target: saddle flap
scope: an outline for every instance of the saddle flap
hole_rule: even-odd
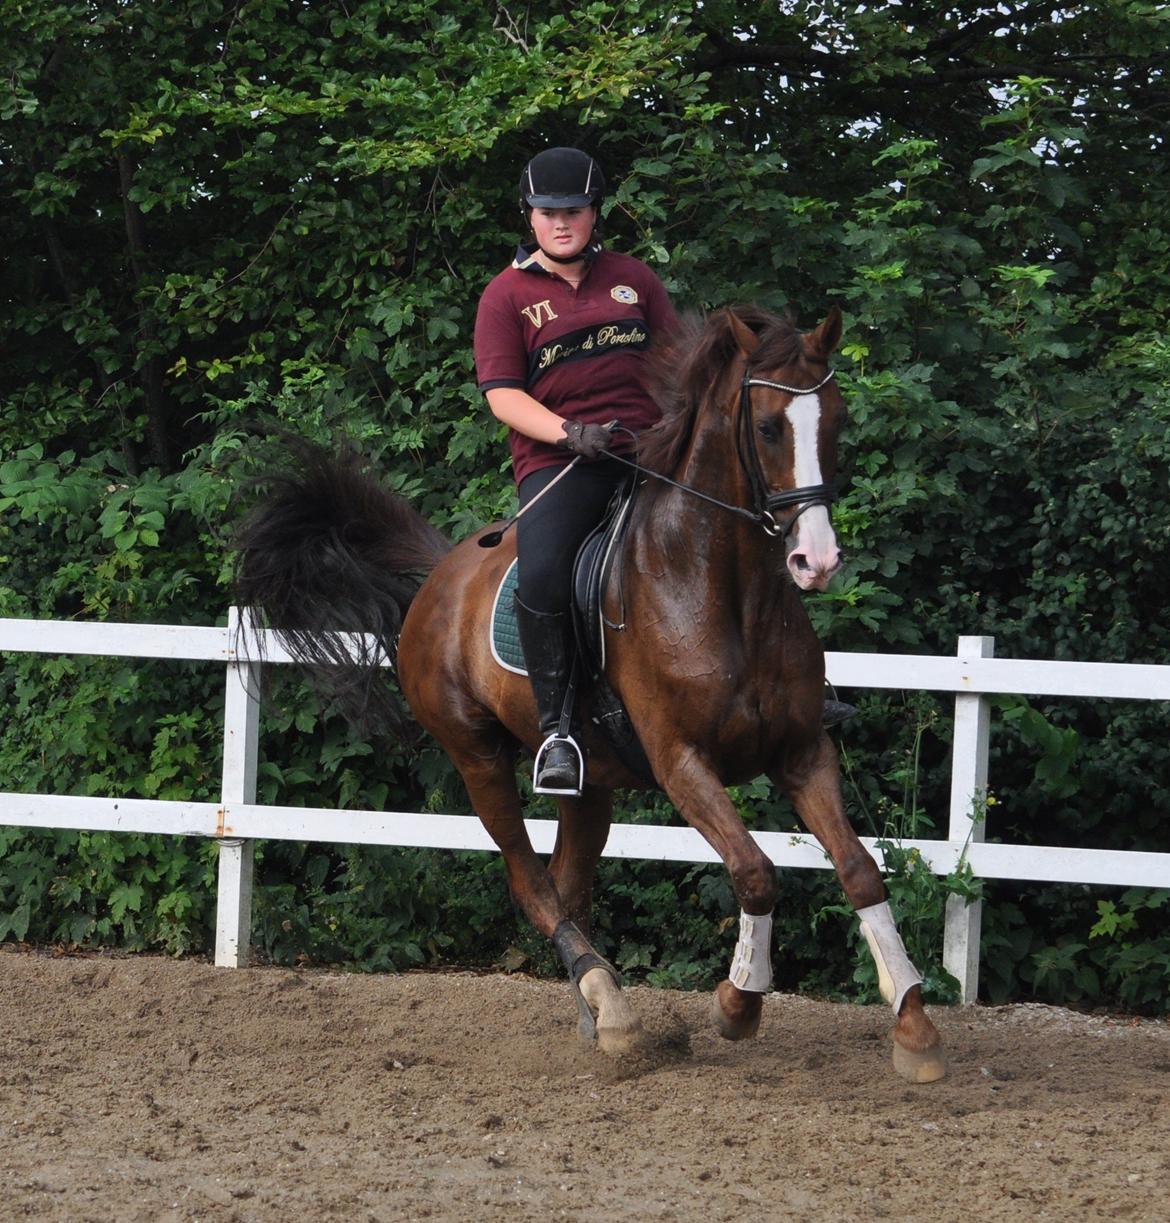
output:
[[[590,677],[602,675],[605,669],[605,621],[603,605],[606,587],[616,559],[620,556],[634,501],[639,484],[631,481],[622,485],[612,500],[605,517],[579,548],[574,567],[572,607],[579,650]],[[625,626],[614,625],[619,630]]]

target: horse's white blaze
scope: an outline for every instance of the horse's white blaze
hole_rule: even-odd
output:
[[[797,520],[795,537],[789,556],[789,571],[802,589],[823,588],[840,564],[840,552],[827,507],[818,505],[803,512]],[[818,445],[821,408],[819,394],[796,395],[785,410],[794,439],[794,480],[797,487],[815,486],[824,483]]]
[[[786,414],[793,431],[794,443],[794,478],[796,485],[801,487],[823,483],[818,450],[818,439],[821,407],[818,393],[796,395],[786,409]]]

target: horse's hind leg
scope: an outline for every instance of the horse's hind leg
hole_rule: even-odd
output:
[[[782,768],[773,773],[773,780],[789,793],[800,818],[829,854],[845,892],[854,909],[863,915],[863,929],[878,966],[883,995],[895,1010],[893,1061],[898,1074],[912,1082],[925,1083],[945,1077],[946,1065],[939,1034],[925,1012],[917,976],[909,962],[886,905],[887,895],[879,868],[860,841],[844,814],[836,752],[828,736],[823,734],[809,750],[788,756]]]
[[[587,785],[580,797],[558,799],[559,817],[557,838],[549,870],[569,920],[588,941],[590,935],[593,887],[597,863],[607,841],[612,815],[612,801],[609,792]],[[584,973],[579,984],[570,977],[579,1012],[578,1035],[587,1040],[597,1040],[600,1047],[611,1052],[635,1047],[642,1038],[641,1026],[617,980],[616,972],[608,965],[599,965]]]
[[[587,935],[594,868],[608,833],[609,799],[589,790],[578,800],[563,800],[562,812],[568,807],[569,820],[562,822],[553,859],[557,874],[547,869],[531,844],[524,822],[511,754],[502,750],[492,753],[458,753],[447,747],[467,786],[473,808],[503,856],[511,895],[535,927],[553,942],[585,1004],[580,1017],[594,1024],[598,1046],[605,1053],[622,1053],[636,1047],[643,1038],[642,1029],[618,983],[614,969],[592,948]],[[567,892],[567,899],[560,893],[557,875]],[[578,926],[578,918],[585,918],[585,927]]]
[[[612,819],[612,800],[609,792],[586,784],[581,797],[563,797],[558,799],[559,822],[555,846],[548,868],[568,916],[588,937],[590,931],[593,888],[597,865],[608,838]]]

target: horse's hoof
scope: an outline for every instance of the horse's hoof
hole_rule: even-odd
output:
[[[597,1028],[596,1048],[608,1056],[621,1056],[640,1053],[646,1050],[649,1042],[646,1033],[636,1020],[633,1025],[603,1027],[599,1024]]]
[[[893,1065],[899,1076],[906,1081],[915,1084],[923,1084],[938,1081],[945,1077],[948,1069],[945,1054],[940,1044],[918,1052],[906,1049],[895,1041],[893,1045]]]
[[[734,1041],[754,1038],[757,1034],[762,1013],[762,995],[745,993],[736,990],[730,981],[722,981],[717,988],[712,999],[712,1018],[718,1032],[723,1038]]]
[[[636,1014],[623,994],[619,990],[616,997],[599,1012],[596,1023],[596,1046],[604,1055],[619,1056],[644,1052],[649,1047],[649,1039]]]
[[[592,969],[583,976],[579,986],[580,994],[591,1017],[595,1016],[594,1029],[597,1048],[604,1054],[616,1056],[639,1052],[646,1047],[647,1037],[637,1016],[625,995],[607,970],[601,967]],[[577,1034],[582,1035],[586,1017],[581,1013]]]

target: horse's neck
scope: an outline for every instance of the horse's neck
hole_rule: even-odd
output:
[[[774,633],[791,620],[793,606],[804,615],[786,573],[783,541],[767,535],[759,525],[677,489],[664,488],[644,504],[634,529],[635,569],[650,580],[644,584],[644,596],[689,609],[697,621],[708,624],[720,619],[750,635],[770,624]],[[742,491],[729,487],[717,490],[708,484],[702,490],[731,504],[741,504]]]

